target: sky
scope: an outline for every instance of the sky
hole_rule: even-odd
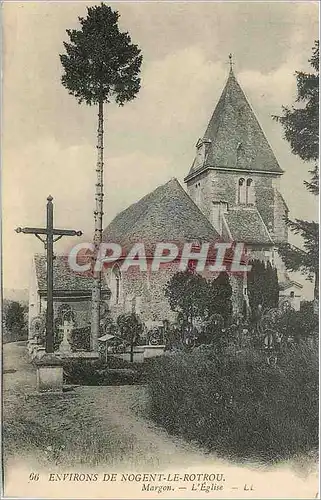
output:
[[[233,53],[235,75],[247,96],[285,174],[281,181],[281,190],[290,209],[290,216],[317,220],[317,200],[302,187],[311,166],[292,154],[279,124],[272,120],[271,115],[280,114],[282,105],[292,105],[296,94],[295,70],[309,70],[308,61],[314,41],[318,36],[318,2],[135,2],[109,2],[120,14],[120,28],[130,33],[133,42],[141,48],[143,56],[141,89],[137,98],[120,109],[115,103],[105,106],[105,226],[120,211],[172,177],[177,177],[182,184],[194,158],[196,141],[203,135],[228,75],[228,54]],[[3,282],[5,288],[28,288],[32,253],[43,252],[42,243],[33,236],[14,233],[16,226],[44,226],[46,198],[50,194],[54,197],[55,226],[82,230],[86,241],[91,241],[93,230],[94,190],[95,178],[97,109],[77,102],[61,84],[62,69],[58,55],[64,52],[63,42],[68,40],[66,29],[79,27],[78,16],[86,17],[86,6],[96,4],[88,2],[6,2],[2,4],[4,29],[3,42],[2,212]],[[64,238],[55,244],[55,251],[60,254],[78,241]],[[312,287],[306,287],[306,293],[311,295]]]

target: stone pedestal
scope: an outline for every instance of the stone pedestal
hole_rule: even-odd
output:
[[[71,347],[67,338],[64,337],[62,342],[61,343],[59,347],[59,353],[67,355],[72,352],[71,349]]]
[[[145,346],[144,347],[144,359],[160,356],[164,353],[165,347],[165,345],[147,345]]]
[[[47,393],[61,393],[63,389],[63,369],[62,364],[60,359],[53,354],[47,353],[39,359],[34,360],[37,370],[37,388],[38,392]]]

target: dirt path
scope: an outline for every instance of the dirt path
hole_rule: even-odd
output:
[[[23,342],[4,345],[4,409],[5,493],[12,496],[44,498],[50,492],[50,498],[110,498],[120,497],[125,498],[142,497],[141,483],[120,483],[121,490],[112,490],[108,482],[104,488],[99,484],[52,483],[48,490],[48,471],[60,473],[66,471],[98,471],[101,475],[106,472],[178,472],[181,476],[187,472],[202,473],[224,472],[226,479],[223,495],[215,495],[219,498],[233,498],[233,486],[253,483],[256,487],[252,494],[246,492],[238,498],[314,498],[318,483],[316,472],[299,470],[294,471],[293,464],[284,464],[263,470],[225,462],[184,441],[169,435],[146,418],[148,396],[146,387],[138,386],[79,387],[60,395],[37,395],[35,369],[29,362],[26,346]],[[162,494],[165,498],[191,498],[190,483],[184,483],[185,488]],[[38,484],[28,482],[30,471],[40,472],[41,480]],[[146,498],[155,498],[154,494],[145,492]],[[206,497],[195,491],[194,498]]]
[[[145,417],[147,402],[147,388],[140,386],[115,386],[94,388],[94,396],[90,387],[77,388],[77,393],[81,393],[85,399],[91,397],[92,412],[102,415],[100,423],[103,430],[105,424],[107,428],[112,423],[120,434],[124,435],[130,444],[123,460],[123,466],[135,466],[135,469],[143,469],[147,466],[165,468],[173,466],[190,466],[197,463],[203,463],[213,459],[215,457],[204,454],[199,448],[170,435]]]
[[[48,433],[45,438],[50,446],[55,439],[55,433],[61,429],[61,434],[66,434],[69,441],[73,437],[67,435],[67,430],[73,425],[82,433],[82,443],[76,444],[77,454],[81,455],[81,445],[85,448],[97,448],[97,453],[110,465],[142,470],[147,468],[165,468],[177,465],[181,466],[207,462],[214,457],[207,456],[198,448],[172,436],[152,423],[146,416],[148,396],[146,386],[122,386],[76,387],[72,392],[57,396],[35,396],[36,382],[35,367],[30,363],[25,342],[5,344],[4,349],[4,414],[13,424],[23,416],[27,422],[32,422],[34,426],[39,424],[38,434],[43,432],[42,425],[46,421]],[[38,454],[42,444],[36,443],[34,451]],[[103,441],[107,441],[105,454],[101,449]],[[111,447],[107,437],[112,433],[113,437]],[[75,444],[74,439],[70,444],[70,455]],[[94,446],[93,440],[97,440],[98,444]],[[107,458],[108,452],[112,459]],[[109,453],[107,447],[111,448]]]
[[[25,393],[29,391],[34,391],[36,386],[36,375],[34,367],[31,365],[27,350],[27,341],[22,341],[20,342],[8,343],[3,345],[3,384],[4,396],[6,397],[7,393]]]

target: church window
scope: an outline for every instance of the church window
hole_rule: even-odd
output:
[[[251,205],[255,204],[254,203],[254,189],[253,180],[250,178],[248,178],[246,182],[246,204]]]
[[[198,184],[197,182],[195,186],[196,188],[196,196],[195,200],[196,204],[198,204],[199,205],[201,201],[201,189],[200,182],[198,182]]]
[[[246,183],[244,178],[240,178],[238,182],[238,203],[243,204],[247,203],[246,202]]]
[[[294,296],[294,291],[291,291],[290,293],[290,297],[293,298],[294,298],[295,294]]]

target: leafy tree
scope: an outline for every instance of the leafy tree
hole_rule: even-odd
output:
[[[119,329],[120,333],[120,337],[130,344],[130,361],[133,362],[134,346],[139,344],[140,337],[143,331],[143,326],[138,316],[134,313],[126,313],[118,316],[117,321],[117,325]]]
[[[170,306],[172,310],[181,313],[183,320],[189,324],[193,324],[195,318],[204,316],[207,306],[208,293],[206,280],[192,269],[187,269],[186,271],[178,272],[172,276],[165,289],[165,295],[169,301]]]
[[[252,316],[252,320],[255,321],[258,317],[260,309],[263,310],[278,307],[279,291],[277,273],[276,269],[272,267],[269,261],[266,265],[263,261],[256,259],[249,262],[252,267],[248,274],[248,281],[247,290]]]
[[[282,116],[273,116],[283,126],[285,139],[289,142],[293,153],[305,161],[314,163],[313,168],[309,171],[311,179],[304,182],[307,189],[314,195],[319,195],[319,173],[318,168],[319,146],[319,41],[315,41],[310,62],[313,72],[309,73],[296,71],[297,89],[297,95],[296,102],[299,106],[282,107]],[[283,245],[280,249],[280,254],[288,270],[293,271],[299,270],[311,280],[313,275],[315,276],[315,285],[314,296],[318,299],[318,262],[319,240],[319,227],[316,222],[297,219],[293,221],[287,218],[286,223],[292,232],[300,235],[303,239],[303,249],[289,244]]]
[[[313,221],[308,221],[296,219],[293,221],[287,219],[287,224],[293,233],[301,235],[303,239],[303,249],[294,246],[289,244],[283,246],[278,250],[286,266],[289,271],[300,271],[307,276],[308,279],[312,280],[313,276],[316,276],[315,283],[316,288],[318,284],[318,271],[319,249],[319,224]]]
[[[199,318],[203,320],[208,320],[211,316],[220,314],[226,322],[228,318],[232,313],[232,289],[227,272],[223,272],[214,280],[207,280],[191,268],[183,272],[178,272],[172,277],[168,283],[165,291],[165,295],[168,299],[172,310],[178,312],[182,322],[187,324],[192,325],[194,319]]]
[[[216,314],[220,314],[223,318],[226,323],[228,319],[232,314],[232,286],[231,286],[228,274],[225,272],[221,272],[218,277],[214,280],[209,282],[208,285],[209,290],[208,297],[208,309],[209,315]]]
[[[120,107],[126,102],[135,98],[140,88],[140,79],[139,74],[142,61],[142,55],[137,45],[131,43],[131,38],[127,32],[121,32],[118,25],[119,13],[101,2],[101,5],[87,8],[87,18],[78,17],[82,29],[67,30],[70,42],[64,42],[66,53],[59,56],[64,70],[62,77],[62,84],[80,103],[84,102],[88,105],[98,105],[98,142],[97,146],[98,154],[96,172],[97,172],[96,191],[95,227],[94,242],[97,251],[102,239],[103,199],[103,166],[104,162],[103,153],[103,139],[104,103],[108,103],[114,100]],[[92,300],[92,321],[91,332],[93,349],[97,351],[98,345],[100,314],[101,273],[95,271]]]
[[[14,301],[10,301],[7,307],[5,312],[4,323],[9,335],[7,336],[13,341],[25,338],[27,331],[27,327],[25,317],[25,308],[18,302]]]

